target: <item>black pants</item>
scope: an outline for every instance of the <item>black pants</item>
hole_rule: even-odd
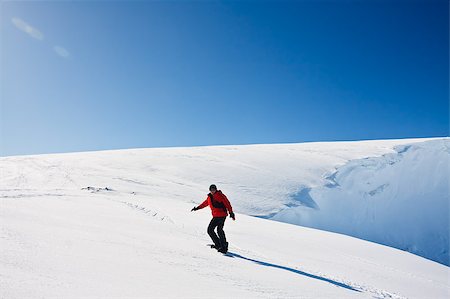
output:
[[[209,224],[207,232],[213,241],[216,247],[220,247],[223,248],[227,247],[226,238],[223,228],[226,217],[214,217]],[[215,229],[217,226],[217,228],[218,237],[216,233],[215,234]]]

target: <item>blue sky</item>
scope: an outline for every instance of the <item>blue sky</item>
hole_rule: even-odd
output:
[[[423,1],[237,1],[233,2],[199,1],[145,1],[1,2],[1,133],[0,156],[143,147],[181,146],[345,140],[442,136],[449,136],[449,21],[447,0]]]

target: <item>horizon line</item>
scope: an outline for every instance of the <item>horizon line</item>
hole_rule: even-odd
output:
[[[101,152],[118,151],[133,150],[156,149],[192,148],[215,147],[247,146],[275,145],[282,145],[310,143],[322,143],[345,142],[359,142],[382,141],[390,141],[410,139],[412,140],[425,139],[423,140],[441,139],[445,139],[450,138],[450,136],[429,136],[427,137],[409,137],[391,138],[369,139],[356,139],[334,140],[323,140],[319,141],[315,140],[308,140],[292,142],[287,141],[287,142],[259,143],[226,144],[202,144],[185,146],[175,145],[159,146],[120,148],[98,149],[74,151],[58,152],[33,153],[29,154],[18,154],[6,155],[0,154],[0,158],[5,158],[18,157],[29,156],[52,155],[61,155],[65,154],[86,153]]]

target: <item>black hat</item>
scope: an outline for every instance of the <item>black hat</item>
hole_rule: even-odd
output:
[[[217,190],[217,188],[215,184],[211,184],[213,185],[210,185],[209,189],[210,191],[213,190]]]

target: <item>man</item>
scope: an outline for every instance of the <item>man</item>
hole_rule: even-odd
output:
[[[214,243],[215,244],[210,247],[215,248],[222,253],[227,253],[228,249],[228,243],[225,234],[223,230],[225,220],[229,213],[230,217],[235,221],[235,216],[233,212],[232,207],[229,201],[225,195],[213,184],[209,189],[210,192],[204,202],[198,206],[193,208],[191,211],[195,211],[203,208],[209,205],[211,209],[213,217],[208,227],[207,231],[209,235]],[[217,226],[218,237],[214,230]]]

